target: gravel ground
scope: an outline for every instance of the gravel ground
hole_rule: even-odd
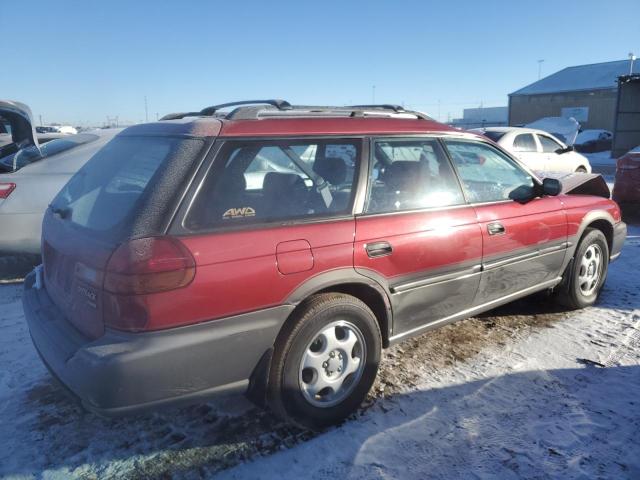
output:
[[[270,413],[255,408],[242,397],[232,397],[214,402],[142,417],[107,420],[85,412],[72,403],[52,380],[39,360],[31,344],[20,303],[21,289],[19,285],[0,285],[0,398],[0,478],[202,478],[241,464],[238,478],[258,476],[261,470],[250,470],[255,461],[285,451],[296,452],[313,442],[321,442],[372,421],[382,414],[399,414],[396,399],[422,392],[437,385],[450,385],[460,380],[454,376],[463,370],[465,377],[491,375],[490,365],[513,362],[513,358],[495,360],[501,351],[511,351],[518,345],[546,332],[560,332],[577,321],[614,317],[625,311],[623,320],[638,330],[640,295],[635,274],[640,266],[640,228],[633,229],[622,260],[612,265],[609,281],[599,307],[581,312],[563,312],[541,295],[511,304],[479,317],[459,322],[407,341],[384,352],[379,375],[371,394],[359,412],[343,425],[321,435],[293,428],[274,419]],[[587,332],[586,345],[595,348],[622,342],[596,322],[593,332]],[[567,345],[561,343],[552,349],[556,354]],[[586,361],[599,355],[585,355]],[[321,471],[315,477],[325,478]],[[373,476],[365,472],[361,478]],[[487,363],[488,351],[492,360]]]

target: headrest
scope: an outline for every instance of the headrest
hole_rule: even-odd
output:
[[[334,186],[339,185],[345,182],[347,173],[347,168],[343,159],[336,157],[318,157],[313,166],[313,170],[325,180]]]
[[[412,188],[420,181],[421,173],[421,166],[419,162],[413,161],[396,161],[386,167],[384,175],[384,180],[389,187],[395,190],[406,190]]]
[[[271,195],[275,194],[280,195],[289,193],[294,189],[298,189],[305,186],[304,181],[299,175],[292,173],[269,172],[264,176],[263,191],[265,195]]]
[[[240,171],[228,171],[227,169],[222,177],[220,182],[216,182],[219,184],[217,189],[225,194],[230,193],[241,193],[245,191],[247,186],[246,181],[244,174]]]

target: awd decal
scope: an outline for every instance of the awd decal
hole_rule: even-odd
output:
[[[251,207],[242,207],[240,208],[231,208],[226,211],[223,215],[223,219],[229,219],[238,218],[251,217],[255,216],[255,210]]]

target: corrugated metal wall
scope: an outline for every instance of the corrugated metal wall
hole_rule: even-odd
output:
[[[618,157],[624,154],[631,149],[640,145],[640,76],[632,77],[620,77],[619,98],[617,115],[612,152],[612,157]]]
[[[595,128],[613,131],[615,121],[616,95],[616,89],[608,89],[583,92],[570,92],[551,94],[509,96],[509,125],[520,125],[529,123],[544,117],[561,116],[561,108],[585,107],[589,108],[588,122],[581,122],[582,128],[587,129]]]

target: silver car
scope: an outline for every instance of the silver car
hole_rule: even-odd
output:
[[[11,101],[0,101],[0,121],[7,133],[3,133],[4,141],[0,143],[0,226],[0,252],[40,253],[41,225],[44,213],[52,199],[78,169],[120,130],[100,130],[74,135],[67,135],[40,145],[33,127],[31,111],[26,105]]]

